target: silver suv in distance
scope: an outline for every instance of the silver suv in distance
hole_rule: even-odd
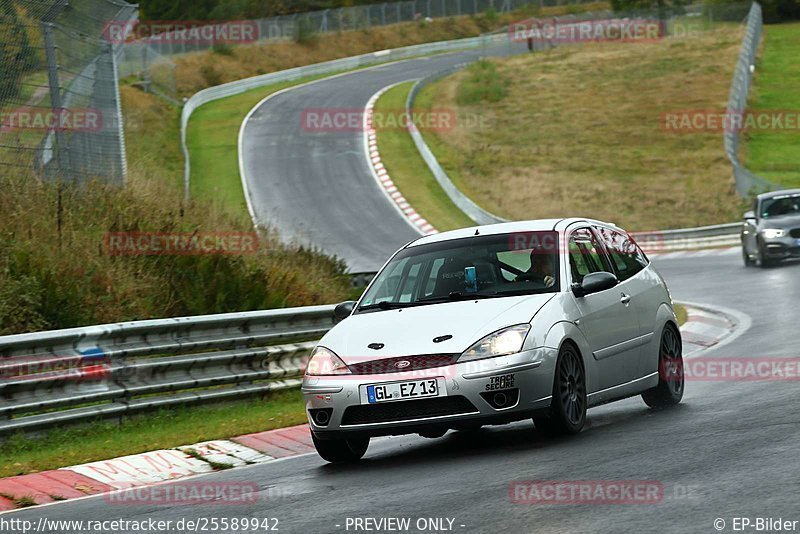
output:
[[[742,234],[743,261],[746,266],[754,266],[767,267],[781,260],[791,258],[800,258],[800,189],[773,191],[760,195],[754,201],[753,210],[745,213]]]

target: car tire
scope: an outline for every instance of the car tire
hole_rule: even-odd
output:
[[[371,438],[347,439],[333,439],[329,440],[323,439],[318,439],[312,432],[312,437],[313,443],[320,457],[331,463],[346,463],[355,462],[361,459],[366,452]]]
[[[763,245],[760,240],[757,243],[757,254],[756,265],[761,268],[767,268],[772,266],[772,261],[766,258],[764,251]]]
[[[587,394],[584,367],[577,348],[570,343],[565,343],[559,352],[556,364],[551,404],[546,414],[534,417],[533,421],[536,429],[547,434],[556,435],[566,435],[579,433],[585,424],[587,405]]]
[[[652,409],[661,409],[678,404],[682,398],[684,390],[684,372],[682,354],[682,344],[680,335],[676,327],[671,324],[667,324],[664,329],[659,347],[658,371],[659,377],[658,385],[642,394],[643,401]]]
[[[742,253],[744,265],[746,267],[751,267],[755,266],[756,262],[750,256],[744,243],[742,243]]]

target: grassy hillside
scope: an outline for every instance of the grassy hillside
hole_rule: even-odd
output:
[[[773,111],[791,111],[796,115],[800,109],[800,63],[797,58],[800,47],[800,23],[766,26],[762,55],[755,74],[755,81],[750,101],[750,110]],[[744,156],[746,167],[757,174],[773,182],[791,187],[800,187],[800,130],[786,129],[782,130],[762,130],[746,132]]]
[[[728,222],[740,218],[741,204],[733,190],[730,166],[724,155],[720,133],[673,133],[663,128],[662,113],[683,110],[724,109],[742,36],[740,27],[734,25],[680,39],[648,43],[596,43],[560,48],[547,52],[493,61],[494,68],[479,64],[425,88],[417,107],[456,109],[461,119],[453,132],[423,132],[428,142],[451,177],[471,198],[490,211],[514,220],[578,214],[613,221],[635,231]]]

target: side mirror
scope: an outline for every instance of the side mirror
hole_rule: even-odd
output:
[[[745,221],[755,221],[757,218],[754,211],[751,210],[746,212],[743,217]]]
[[[596,272],[585,275],[581,284],[573,284],[572,290],[576,297],[583,297],[590,294],[613,288],[618,284],[618,279],[613,273],[605,272]]]
[[[345,301],[335,306],[334,311],[334,318],[338,321],[344,320],[352,314],[356,301]]]

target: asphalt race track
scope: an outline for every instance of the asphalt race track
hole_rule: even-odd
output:
[[[392,63],[326,79],[274,95],[256,108],[243,128],[241,156],[251,209],[258,224],[276,229],[283,240],[317,247],[346,261],[350,271],[356,273],[377,271],[393,252],[406,243],[420,236],[419,231],[403,217],[376,182],[368,166],[363,145],[363,132],[358,128],[342,131],[315,131],[303,124],[304,111],[339,110],[358,113],[363,110],[371,96],[384,87],[403,81],[416,79],[445,70],[480,55],[501,55],[522,50],[524,46],[503,44],[491,48],[433,56]]]
[[[255,504],[232,506],[138,506],[109,504],[100,496],[17,512],[3,517],[31,519],[162,519],[238,517],[278,518],[280,532],[299,533],[346,532],[347,518],[410,517],[413,523],[420,518],[451,518],[454,532],[570,532],[715,532],[714,519],[725,519],[727,532],[733,530],[733,517],[800,519],[800,415],[797,411],[798,381],[747,382],[715,381],[687,381],[685,398],[680,406],[663,412],[650,412],[638,397],[589,411],[587,428],[577,436],[565,439],[545,439],[526,422],[469,433],[451,432],[436,441],[412,436],[374,440],[362,464],[331,467],[313,454],[207,475],[205,482],[257,482],[262,498]],[[751,316],[752,327],[730,344],[702,355],[718,358],[757,358],[797,356],[798,306],[800,299],[800,263],[765,269],[745,269],[736,250],[723,255],[704,255],[655,260],[676,299],[727,307]],[[663,484],[663,500],[656,504],[516,505],[509,500],[509,484],[516,480],[650,480]]]

